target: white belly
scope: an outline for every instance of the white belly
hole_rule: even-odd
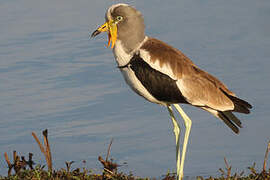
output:
[[[131,88],[133,90],[139,95],[143,97],[147,100],[154,103],[165,105],[165,103],[158,100],[151,95],[138,79],[135,74],[130,68],[126,67],[126,68],[121,69],[122,75],[123,75],[126,82]]]
[[[151,95],[138,79],[135,74],[129,67],[124,67],[126,68],[120,68],[120,70],[122,73],[127,84],[139,95],[143,97],[147,100],[154,103],[165,105],[165,103],[158,100]],[[117,40],[114,47],[113,52],[118,66],[125,66],[129,62],[133,55],[133,53],[128,54],[128,53],[125,52],[121,42],[118,40]],[[145,41],[149,38],[147,36],[144,41]],[[140,47],[139,45],[138,49]]]

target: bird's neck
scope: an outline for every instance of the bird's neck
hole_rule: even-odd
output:
[[[115,47],[114,45],[113,51],[115,58],[117,62],[118,66],[123,66],[129,63],[130,59],[133,57],[134,53],[138,52],[140,48],[148,38],[146,35],[145,37],[141,42],[137,43],[137,45],[132,48],[134,49],[131,49],[127,48],[125,43],[124,43],[120,40],[116,40]]]

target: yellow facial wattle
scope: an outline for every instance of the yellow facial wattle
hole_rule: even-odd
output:
[[[109,34],[108,48],[110,45],[111,43],[111,48],[113,48],[117,39],[117,26],[113,21],[109,21],[109,31],[108,36]]]

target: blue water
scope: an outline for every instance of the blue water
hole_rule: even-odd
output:
[[[170,170],[175,170],[175,150],[172,126],[166,108],[152,104],[139,97],[128,88],[117,69],[110,49],[106,47],[107,35],[101,35],[94,39],[89,39],[89,32],[94,31],[96,27],[104,22],[105,10],[114,2],[97,0],[93,1],[78,0],[52,1],[44,1],[30,0],[26,1],[14,0],[5,1],[1,0],[0,5],[0,127],[0,174],[6,174],[7,170],[3,155],[6,151],[11,158],[12,150],[17,150],[21,156],[33,151],[36,163],[46,163],[31,135],[32,130],[41,137],[41,131],[48,128],[52,152],[54,168],[63,168],[65,161],[75,160],[74,167],[85,166],[99,171],[101,166],[97,160],[98,155],[105,155],[111,138],[114,138],[111,154],[118,164],[129,163],[120,168],[121,171],[132,172],[136,175],[143,176],[158,177]],[[198,66],[216,76],[240,97],[249,101],[254,107],[250,115],[239,115],[244,127],[236,136],[219,120],[204,111],[188,106],[182,106],[193,121],[185,166],[185,176],[193,177],[197,175],[207,176],[219,174],[217,169],[225,167],[223,159],[225,156],[235,172],[240,172],[255,161],[261,169],[267,142],[270,138],[270,122],[269,118],[270,62],[270,1],[238,0],[214,1],[182,0],[160,1],[149,0],[128,2],[135,6],[144,14],[147,34],[160,39],[180,49],[195,62]],[[86,160],[86,165],[82,164],[82,160]]]

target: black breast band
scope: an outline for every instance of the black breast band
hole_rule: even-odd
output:
[[[129,63],[123,66],[118,67],[123,68],[130,67],[132,71],[133,70],[135,74],[138,79],[153,97],[155,97],[157,100],[162,101],[168,103],[187,103],[187,102],[182,95],[176,84],[176,80],[173,79],[169,77],[169,76],[154,69],[147,63],[141,58],[139,54],[135,54],[132,58]]]

